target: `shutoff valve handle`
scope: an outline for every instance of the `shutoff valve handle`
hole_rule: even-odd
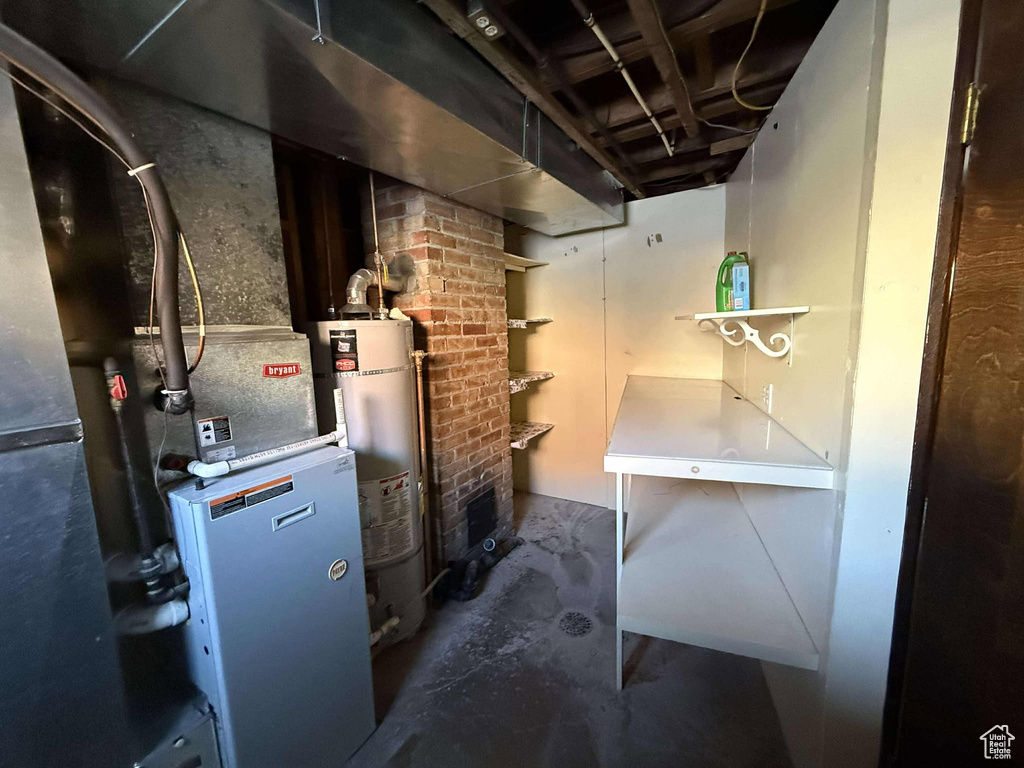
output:
[[[122,375],[118,374],[112,377],[110,393],[111,398],[118,401],[123,401],[127,399],[128,395],[128,389]]]

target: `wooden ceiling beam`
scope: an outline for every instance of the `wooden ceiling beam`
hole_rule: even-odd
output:
[[[710,155],[715,156],[739,150],[744,150],[751,145],[756,137],[755,133],[739,134],[713,142],[709,148]]]
[[[761,0],[723,0],[693,20],[667,28],[668,41],[677,51],[695,40],[736,24],[751,20],[757,15]],[[565,77],[571,85],[614,70],[614,65],[603,50],[563,58]],[[615,45],[622,62],[627,64],[649,57],[651,52],[646,41],[642,38]],[[768,0],[768,11],[794,3],[798,0]]]
[[[645,184],[693,174],[701,174],[710,171],[720,170],[733,162],[734,158],[728,155],[711,158],[691,159],[684,162],[679,162],[662,165],[651,169],[642,175],[642,182]]]
[[[647,117],[629,92],[616,98],[611,102],[601,105],[595,105],[595,113],[602,119],[602,123],[610,129]],[[650,109],[661,120],[662,115],[674,109],[672,95],[668,87],[663,84],[659,84],[652,88],[646,89],[644,95]]]
[[[697,113],[700,118],[711,120],[720,118],[740,112],[752,114],[751,112],[737,103],[730,93],[715,100],[706,102],[697,106]],[[744,91],[743,98],[756,103],[774,103],[782,94],[788,82],[768,84],[760,88]],[[614,134],[617,141],[624,140]]]
[[[622,144],[632,141],[648,137],[656,134],[650,123],[646,122],[645,124],[637,124],[625,127],[612,131],[613,137]],[[681,128],[681,123],[676,115],[670,115],[663,118],[659,118],[662,126],[665,131]],[[599,146],[603,142],[599,138],[598,142]]]
[[[695,80],[696,89],[705,91],[713,87],[715,82],[715,71],[709,36],[701,36],[694,40],[691,48],[696,75]]]
[[[696,114],[700,119],[712,120],[721,119],[742,112],[752,117],[756,116],[737,103],[730,94],[711,101],[696,104]],[[613,138],[623,144],[651,136],[655,134],[650,122],[646,121],[623,127],[612,131]],[[779,97],[787,83],[774,83],[758,88],[743,92],[744,97],[759,103],[770,103]],[[679,120],[673,114],[661,119],[662,128],[667,131],[681,127]],[[600,146],[602,140],[596,140]]]
[[[574,20],[567,25],[563,22],[556,28],[549,28],[545,30],[550,40],[546,51],[561,59],[597,51],[600,47],[589,29]],[[615,47],[641,38],[629,9],[615,0],[615,4],[606,4],[601,9],[599,22],[603,31]],[[669,29],[695,18],[694,6],[702,5],[706,8],[721,0],[659,0],[659,10],[664,25]],[[506,5],[521,4],[522,0],[505,0]]]
[[[657,194],[671,194],[677,192],[690,190],[705,187],[724,179],[724,178],[735,170],[735,166],[732,167],[726,166],[724,168],[706,172],[703,178],[692,176],[682,178],[674,183],[670,182],[657,184]],[[707,180],[708,175],[712,176],[712,181]]]
[[[749,137],[750,142],[755,134],[739,134],[735,131],[724,128],[714,128],[705,126],[697,137],[678,139],[674,145],[675,153],[681,155],[702,150],[709,151],[716,143],[725,141],[737,137]],[[645,164],[663,161],[665,157],[664,147],[658,142],[631,151],[630,156],[641,168]],[[756,124],[743,127],[744,128],[756,128]]]
[[[796,70],[802,58],[802,50],[775,61],[770,69],[754,70],[740,77],[737,84],[741,94],[769,82],[788,80]],[[605,127],[611,129],[631,123],[646,117],[633,98],[622,97],[606,105],[596,107],[596,112],[604,118],[602,122]],[[692,103],[699,113],[699,105],[723,95],[731,95],[731,67],[722,70],[723,76],[709,88],[691,91],[690,96]],[[647,103],[660,121],[664,113],[673,108],[673,101],[667,86],[660,86],[647,94]]]
[[[628,6],[644,40],[649,47],[663,83],[668,90],[675,110],[687,135],[691,137],[697,136],[700,130],[678,62],[676,54],[668,40],[655,0],[627,0]]]
[[[487,41],[473,27],[466,18],[463,5],[453,0],[423,0],[424,4],[428,7],[460,38],[470,45],[557,125],[583,150],[608,171],[634,195],[641,198],[645,196],[637,181],[600,146],[574,115],[569,113],[535,74],[498,44]]]

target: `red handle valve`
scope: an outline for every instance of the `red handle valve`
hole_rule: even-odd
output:
[[[113,377],[112,382],[112,386],[110,391],[110,395],[114,400],[123,401],[127,399],[128,395],[128,390],[123,376],[118,374]]]

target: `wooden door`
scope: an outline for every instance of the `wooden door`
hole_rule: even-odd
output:
[[[961,85],[973,81],[981,90],[973,136],[962,150],[958,124],[953,126],[944,210],[946,252],[938,252],[907,531],[890,682],[886,745],[882,763],[903,766],[989,765],[982,736],[995,726],[1006,726],[1012,736],[1010,765],[1024,764],[1024,65],[1024,4],[1016,0],[967,0],[961,41]],[[958,103],[964,107],[966,90],[961,88]]]

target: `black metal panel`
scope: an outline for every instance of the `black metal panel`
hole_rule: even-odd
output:
[[[3,510],[3,533],[0,537],[0,583],[4,583],[0,630],[0,766],[62,768],[105,768],[127,765],[129,748],[114,634],[81,443],[65,443],[0,453],[0,506]]]
[[[75,428],[78,419],[11,86],[0,78],[0,276],[0,428],[9,449],[0,454],[0,624],[0,766],[99,768],[128,764],[123,698],[115,648],[115,640],[82,447],[79,441],[16,447]]]
[[[472,549],[494,531],[497,525],[497,509],[495,488],[489,488],[468,503],[466,512],[468,537],[467,548]]]
[[[39,427],[73,422],[78,419],[43,243],[13,92],[7,78],[0,78],[0,433],[33,430]]]

